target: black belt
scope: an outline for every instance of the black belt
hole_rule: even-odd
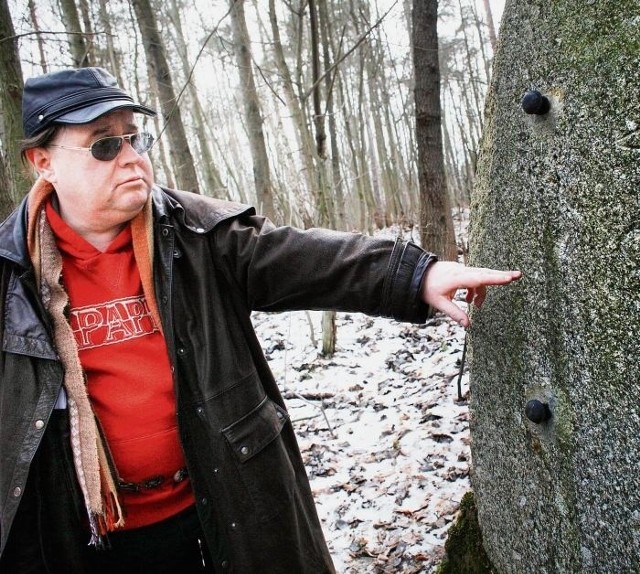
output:
[[[180,483],[188,477],[188,471],[186,467],[183,467],[175,472],[170,479],[162,475],[157,475],[139,482],[129,482],[122,480],[118,480],[118,489],[127,492],[140,492],[144,490],[156,489],[169,480],[175,484]]]

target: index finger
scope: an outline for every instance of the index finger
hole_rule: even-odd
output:
[[[504,285],[520,279],[523,272],[514,270],[506,271],[497,270],[488,268],[471,267],[466,269],[460,278],[461,287],[468,287],[473,288],[485,285]]]

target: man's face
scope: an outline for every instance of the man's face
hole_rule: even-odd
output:
[[[98,119],[90,124],[74,126],[66,124],[51,142],[54,146],[39,149],[33,162],[42,177],[52,183],[58,196],[61,217],[74,229],[82,235],[93,233],[117,232],[142,209],[150,193],[153,180],[152,168],[147,154],[138,154],[126,139],[116,158],[107,162],[95,159],[89,151],[73,150],[55,146],[78,147],[89,147],[99,138],[135,133],[139,131],[131,110],[117,110]]]

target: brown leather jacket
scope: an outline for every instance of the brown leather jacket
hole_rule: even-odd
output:
[[[180,434],[203,528],[218,572],[304,574],[333,572],[294,432],[280,393],[263,355],[249,318],[252,310],[332,309],[392,317],[400,321],[423,322],[429,312],[418,296],[422,276],[434,257],[409,242],[372,238],[352,233],[275,227],[247,206],[157,187],[153,190],[155,251],[154,266],[156,294],[174,372]],[[0,228],[0,304],[3,347],[0,357],[0,553],[6,549],[9,536],[32,544],[50,572],[82,572],[81,556],[89,535],[82,526],[83,508],[70,456],[66,411],[53,410],[62,384],[62,370],[49,335],[48,321],[39,302],[25,248],[25,203]],[[6,558],[1,572],[12,572]]]

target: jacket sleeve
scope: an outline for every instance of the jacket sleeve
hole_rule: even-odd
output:
[[[423,323],[430,314],[430,309],[419,297],[422,280],[428,266],[437,259],[411,242],[370,237],[360,234],[319,229],[302,230],[291,227],[276,227],[268,220],[259,216],[243,216],[229,220],[218,226],[214,234],[215,249],[226,272],[244,293],[249,308],[253,310],[272,311],[311,309],[330,309],[390,317],[400,321]]]

